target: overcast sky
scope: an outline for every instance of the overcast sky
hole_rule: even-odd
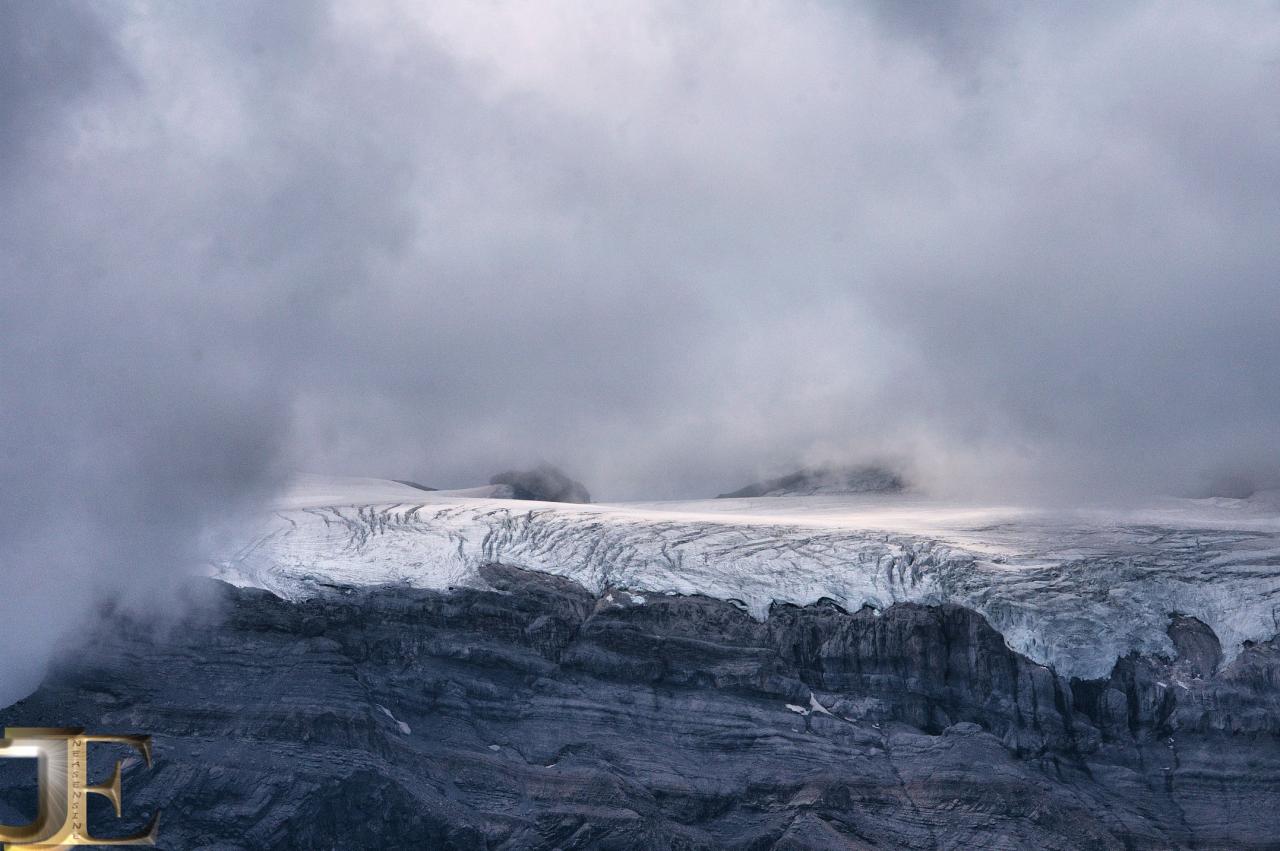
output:
[[[0,12],[0,567],[11,594],[4,618],[47,624],[46,599],[91,600],[94,586],[156,580],[201,557],[207,538],[261,501],[290,469],[415,479],[438,486],[469,486],[514,463],[557,462],[603,499],[711,495],[802,464],[891,457],[935,493],[1062,498],[1203,492],[1217,480],[1274,483],[1280,446],[1280,7],[1275,3],[772,3],[69,2],[5,0]]]

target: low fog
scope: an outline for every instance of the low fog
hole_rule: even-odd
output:
[[[1217,4],[646,3],[426,4],[403,2],[105,3],[12,0],[0,6],[0,631],[0,703],[32,687],[55,640],[108,597],[152,607],[295,470],[411,479],[441,488],[481,484],[498,470],[545,461],[560,465],[601,500],[709,496],[804,465],[892,458],[921,488],[961,498],[1070,501],[1247,492],[1280,482],[1280,9],[1272,2]]]

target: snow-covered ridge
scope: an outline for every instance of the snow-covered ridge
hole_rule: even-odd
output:
[[[850,609],[904,601],[960,603],[984,614],[1015,649],[1070,676],[1100,677],[1127,651],[1171,653],[1166,627],[1173,611],[1196,616],[1217,631],[1229,659],[1245,640],[1262,640],[1280,632],[1280,512],[1272,500],[1169,500],[1140,509],[1065,512],[943,503],[910,496],[751,498],[683,502],[573,505],[493,499],[490,489],[427,492],[385,480],[303,477],[280,501],[250,542],[215,565],[214,575],[236,584],[259,586],[290,598],[305,597],[324,585],[402,583],[429,589],[480,583],[477,566],[494,560],[569,577],[598,592],[614,587],[638,592],[700,594],[739,601],[760,618],[775,600],[805,605],[827,597]]]

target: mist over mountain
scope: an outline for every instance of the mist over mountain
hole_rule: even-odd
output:
[[[640,694],[653,683],[719,690],[662,655],[680,630],[658,623],[632,665],[613,645],[641,632],[587,616],[621,604],[593,583],[618,571],[684,597],[711,622],[693,640],[742,648],[770,705],[808,695],[769,676],[808,677],[828,662],[729,613],[835,582],[853,611],[961,605],[928,674],[998,664],[1049,689],[1043,722],[1082,733],[1044,758],[1142,780],[1148,790],[1089,828],[1102,844],[1267,841],[1266,826],[1234,835],[1152,755],[1194,721],[1191,752],[1212,758],[1217,736],[1274,736],[1274,506],[1264,492],[1280,484],[1280,13],[1274,4],[758,2],[753,4],[302,2],[186,3],[7,0],[0,12],[0,641],[0,705],[37,689],[60,642],[93,630],[101,614],[160,634],[191,611],[190,576],[220,570],[230,582],[315,590],[366,577],[418,587],[433,612],[492,602],[447,589],[503,552],[583,580],[565,604],[502,598],[516,615],[460,617],[459,635],[433,645],[431,701],[463,716],[504,672],[448,676],[451,656],[487,634],[567,696],[578,688],[568,631],[604,628],[603,649],[581,634],[584,657]],[[875,489],[906,483],[949,507],[905,530],[856,512],[796,518],[798,500],[766,495],[863,487],[811,472],[871,458],[903,459]],[[250,593],[232,606],[255,623],[229,645],[335,663],[337,650],[312,625],[362,619],[342,604],[317,616],[292,597],[277,603]],[[1010,704],[966,715],[969,693],[885,714],[910,727],[904,746],[978,719],[1010,760],[1023,760],[1022,724],[1044,739],[1010,685]],[[41,707],[73,707],[88,723],[209,718],[194,704],[171,713],[113,698],[90,673],[50,681]],[[1245,662],[1178,694],[1168,622],[1192,617]],[[769,506],[754,519],[714,522],[742,504],[707,499],[667,524],[621,501],[695,499],[796,468],[798,475],[747,487]],[[770,780],[759,808],[840,800],[848,786]],[[287,505],[294,470],[362,479],[351,484]],[[723,803],[704,788],[685,789],[662,819],[701,819]],[[1051,665],[1092,646],[1080,699]],[[363,703],[337,730],[382,754]],[[163,665],[164,641],[130,632],[117,648]],[[400,765],[358,788],[415,811],[392,780]],[[850,649],[848,665],[910,673],[900,658]],[[225,700],[174,677],[163,700]],[[1008,527],[974,538],[991,503],[1009,507]],[[1223,500],[1202,530],[1202,507],[1160,501],[1167,494]],[[986,616],[1022,656],[986,653]],[[1249,750],[1233,738],[1232,783],[1249,784]],[[260,779],[214,779],[209,787],[233,800]],[[336,627],[344,666],[371,646]],[[395,661],[360,674],[394,694]],[[314,727],[271,726],[279,739],[327,731],[321,708]],[[234,720],[203,731],[214,744],[247,730]],[[581,825],[555,822],[545,844],[567,843]],[[311,552],[277,512],[326,544]],[[1116,649],[1140,654],[1108,681]],[[584,772],[613,759],[591,741]],[[287,620],[281,645],[252,637]],[[518,845],[537,825],[492,834]],[[761,568],[744,579],[723,551]],[[385,480],[409,475],[449,496]],[[509,495],[574,504],[511,506]],[[527,473],[530,458],[573,474]],[[835,684],[854,703],[861,674]],[[826,835],[808,809],[797,830]],[[1043,540],[1054,523],[1086,532]],[[714,531],[711,556],[690,544]],[[264,825],[258,845],[284,841]]]
[[[569,4],[553,15],[529,8],[271,3],[224,9],[18,1],[4,5],[4,227],[6,410],[92,432],[107,423],[145,421],[180,443],[186,432],[165,415],[213,396],[229,420],[273,441],[267,466],[384,477],[414,469],[438,487],[461,487],[538,456],[577,473],[603,500],[716,494],[747,471],[887,455],[909,458],[918,484],[955,493],[1091,496],[1202,492],[1222,474],[1275,478],[1279,419],[1275,230],[1280,223],[1275,10],[1251,2],[1222,7],[978,5],[963,13],[939,5],[767,3],[695,15],[628,3],[608,14]],[[175,465],[196,481],[225,444],[216,428]]]

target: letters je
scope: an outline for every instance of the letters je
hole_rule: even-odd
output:
[[[48,849],[77,845],[154,845],[160,817],[158,811],[141,832],[122,837],[96,837],[91,835],[87,821],[87,795],[101,795],[112,802],[117,817],[121,817],[121,761],[117,761],[109,779],[102,784],[88,785],[88,748],[91,743],[111,743],[127,745],[141,753],[147,765],[151,767],[151,744],[149,736],[87,734],[80,728],[12,728],[5,728],[5,738],[0,740],[0,758],[37,758],[38,796],[37,815],[31,823],[18,826],[0,825],[0,842],[9,847]]]

